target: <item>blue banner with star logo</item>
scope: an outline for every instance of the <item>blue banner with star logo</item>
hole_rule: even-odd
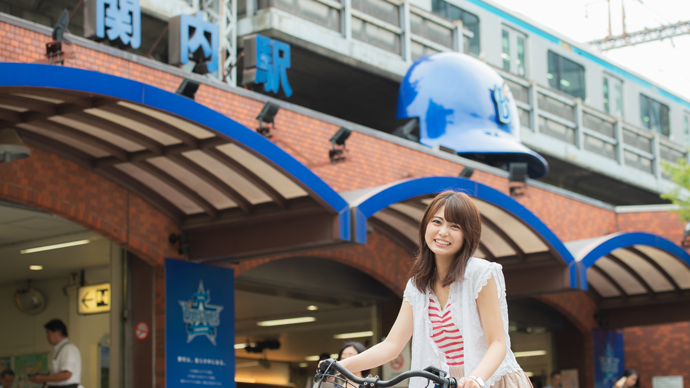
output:
[[[593,341],[595,372],[595,388],[612,388],[615,383],[623,374],[625,369],[624,360],[624,348],[623,333],[616,330],[607,330],[593,329],[592,333]]]
[[[202,386],[222,388],[235,388],[235,377],[234,273],[232,269],[197,264],[178,260],[166,259],[165,269],[166,322],[165,330],[166,346],[166,385],[170,388],[197,387]]]

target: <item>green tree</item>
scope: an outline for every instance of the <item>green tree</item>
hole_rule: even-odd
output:
[[[671,175],[671,180],[678,185],[675,188],[668,192],[661,195],[663,199],[669,200],[674,204],[679,205],[679,210],[674,211],[681,217],[683,223],[690,221],[690,198],[683,191],[690,192],[690,164],[684,159],[680,159],[674,164],[662,162],[662,165],[667,174]]]

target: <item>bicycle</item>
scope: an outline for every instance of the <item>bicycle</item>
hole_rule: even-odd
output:
[[[315,376],[313,388],[359,388],[360,385],[366,388],[386,388],[391,387],[404,380],[414,377],[421,377],[435,383],[437,388],[457,388],[457,380],[453,377],[446,377],[446,372],[431,366],[428,367],[423,370],[415,370],[404,372],[397,376],[389,380],[382,380],[377,376],[371,376],[360,378],[353,374],[332,358],[324,361],[319,365],[318,372]],[[346,378],[338,376],[334,371],[335,371]],[[356,387],[352,382],[359,384]]]

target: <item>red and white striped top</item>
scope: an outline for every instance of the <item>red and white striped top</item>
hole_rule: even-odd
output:
[[[444,309],[441,309],[436,297],[432,295],[430,298],[429,315],[433,330],[431,337],[445,355],[448,366],[460,366],[464,365],[464,341],[459,329],[453,321],[450,308],[451,304],[450,296]]]

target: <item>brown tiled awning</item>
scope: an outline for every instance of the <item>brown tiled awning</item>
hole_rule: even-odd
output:
[[[0,82],[0,128],[14,128],[28,144],[70,159],[114,181],[142,198],[172,219],[187,233],[235,226],[234,235],[245,235],[230,249],[211,249],[208,245],[219,245],[203,238],[204,232],[195,237],[197,245],[205,245],[192,250],[191,256],[200,259],[238,257],[259,251],[249,243],[241,225],[251,219],[254,224],[266,219],[293,221],[285,225],[299,228],[298,218],[318,216],[328,225],[317,239],[323,243],[349,240],[349,227],[340,228],[342,222],[325,219],[347,217],[347,203],[326,184],[300,163],[262,136],[227,117],[187,98],[137,82],[100,73],[57,66],[2,63],[0,70],[5,75]],[[286,245],[269,243],[259,249],[264,255]],[[315,241],[297,240],[295,247]]]

